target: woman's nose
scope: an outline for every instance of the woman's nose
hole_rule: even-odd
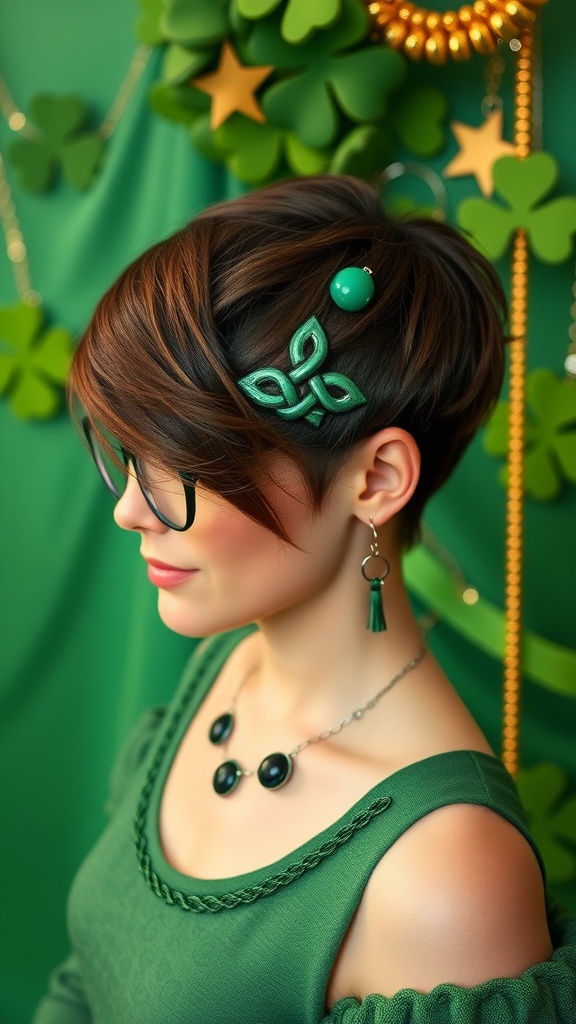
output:
[[[117,525],[123,529],[133,531],[147,531],[164,532],[167,528],[155,515],[148,504],[133,472],[127,474],[125,491],[117,501],[114,510],[114,518]]]

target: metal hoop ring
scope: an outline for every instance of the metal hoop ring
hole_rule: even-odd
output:
[[[448,210],[448,194],[442,179],[426,165],[413,161],[407,161],[401,162],[397,161],[390,164],[382,171],[379,177],[379,187],[384,187],[387,183],[405,175],[417,177],[425,183],[433,194],[436,207],[436,214],[435,219],[442,220],[446,218]]]
[[[390,572],[390,565],[386,558],[380,555],[370,554],[361,562],[361,572],[366,581],[371,583],[375,581],[383,583],[389,574]],[[378,559],[379,561],[384,563],[385,569],[383,575],[379,576],[377,575],[372,577],[366,574],[365,568],[367,564],[371,559]]]

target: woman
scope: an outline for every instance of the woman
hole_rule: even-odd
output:
[[[163,622],[182,635],[211,637],[194,656],[171,706],[142,722],[115,769],[115,809],[108,829],[76,878],[70,901],[71,958],[56,973],[35,1022],[244,1022],[251,1024],[334,1022],[572,1022],[576,987],[574,924],[564,914],[547,920],[542,871],[510,779],[422,640],[402,582],[401,553],[415,539],[424,504],[450,473],[499,394],[504,366],[503,297],[495,272],[454,230],[428,221],[398,223],[385,216],[371,187],[351,178],[321,177],[288,181],[207,210],[174,236],[154,247],[127,269],[101,302],[76,355],[69,390],[92,455],[116,501],[117,525],[138,533]]]

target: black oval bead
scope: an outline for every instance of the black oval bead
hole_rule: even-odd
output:
[[[234,718],[233,713],[229,712],[221,715],[213,722],[209,732],[209,739],[212,744],[219,745],[225,742],[229,737],[232,731],[234,724]]]
[[[259,767],[257,773],[260,784],[265,788],[270,789],[278,789],[285,785],[289,780],[292,773],[293,765],[293,761],[289,755],[282,753],[274,753],[264,758]]]
[[[214,774],[213,779],[213,788],[218,795],[227,795],[233,791],[239,783],[241,776],[241,770],[239,764],[234,760],[229,760],[220,765]]]

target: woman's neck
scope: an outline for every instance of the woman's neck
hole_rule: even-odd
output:
[[[248,686],[253,693],[265,692],[279,720],[306,710],[314,714],[315,706],[319,713],[345,714],[367,700],[417,654],[423,643],[421,633],[412,612],[402,577],[400,554],[389,548],[386,555],[390,564],[390,573],[382,590],[387,631],[373,634],[366,627],[369,607],[370,587],[360,573],[361,558],[356,554],[351,557],[351,566],[345,567],[323,592],[304,602],[259,623],[260,632],[255,640],[253,656],[258,668]]]

